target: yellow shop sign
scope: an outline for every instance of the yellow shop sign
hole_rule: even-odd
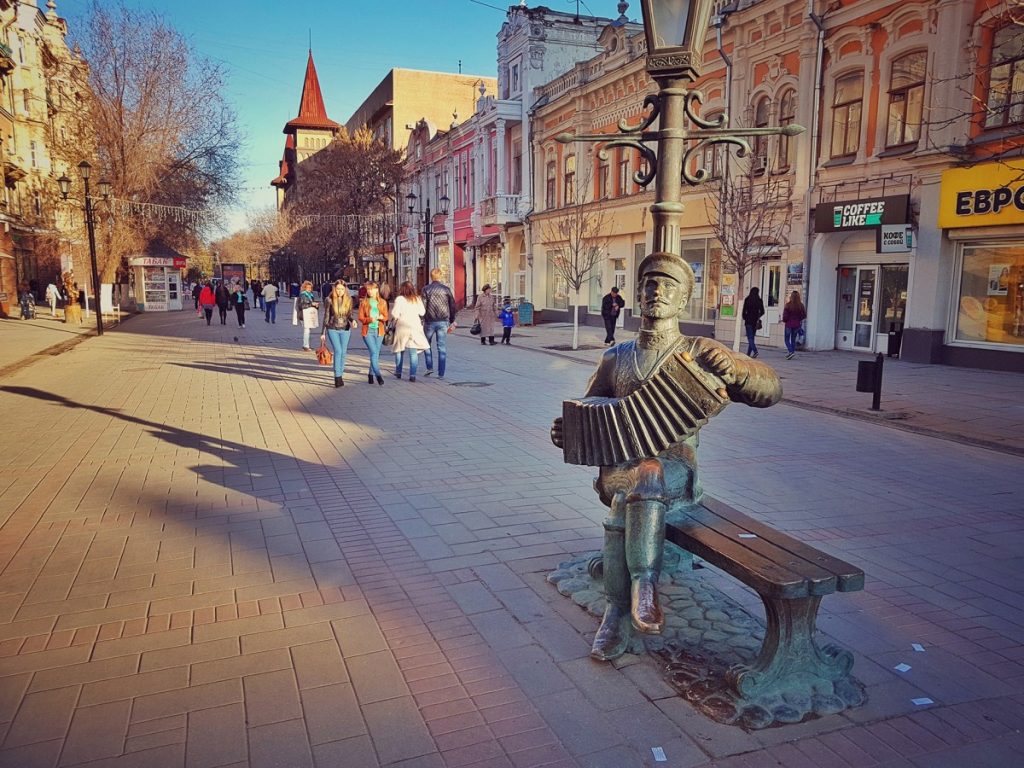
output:
[[[942,173],[938,222],[939,228],[956,228],[1024,224],[1024,161],[1016,160],[1000,163],[989,163],[968,168],[949,169]]]

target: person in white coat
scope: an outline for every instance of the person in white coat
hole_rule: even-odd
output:
[[[55,284],[52,281],[47,287],[45,293],[45,297],[50,307],[50,311],[51,317],[56,316],[56,309],[57,301],[61,298],[59,290]]]
[[[410,355],[409,382],[415,382],[418,364],[418,351],[429,349],[429,344],[423,330],[423,317],[425,313],[425,306],[411,282],[405,281],[400,286],[391,313],[395,329],[393,346],[396,362],[395,377],[401,379],[404,359],[406,350]]]

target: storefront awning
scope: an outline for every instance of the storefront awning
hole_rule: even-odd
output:
[[[467,247],[479,247],[499,239],[501,235],[495,234],[490,235],[486,235],[474,238],[467,242]]]

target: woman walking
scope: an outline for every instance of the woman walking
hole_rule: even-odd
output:
[[[238,281],[232,283],[231,294],[232,304],[235,310],[239,327],[245,328],[245,315],[247,298],[245,289]]]
[[[764,306],[757,287],[752,287],[743,304],[742,311],[742,318],[745,326],[748,345],[746,354],[750,357],[755,358],[759,355],[755,340],[755,332],[762,327],[761,318],[765,313]]]
[[[215,291],[208,280],[203,286],[198,295],[197,303],[201,308],[205,316],[207,325],[210,326],[214,307],[216,303]]]
[[[370,370],[368,374],[368,383],[373,384],[374,378],[381,387],[384,383],[379,364],[380,352],[386,325],[389,317],[387,304],[379,295],[379,289],[376,283],[370,282],[366,284],[367,296],[360,302],[358,314],[362,336],[370,357]]]
[[[220,321],[221,325],[226,325],[226,321],[227,313],[231,298],[228,289],[222,279],[217,285],[215,292],[215,302],[218,308]]]
[[[475,322],[479,323],[481,328],[480,339],[482,345],[486,345],[489,339],[490,346],[495,344],[494,331],[495,322],[497,314],[496,299],[491,293],[491,286],[488,284],[483,286],[481,295],[477,296]]]
[[[318,309],[319,305],[313,293],[313,283],[307,280],[302,283],[300,293],[295,301],[293,313],[293,325],[301,323],[303,329],[302,342],[302,351],[311,351],[310,342],[310,331],[319,325]],[[306,310],[313,310],[312,313]]]
[[[788,352],[785,359],[792,359],[795,355],[797,339],[803,321],[806,317],[806,311],[798,291],[793,291],[784,308],[783,315],[783,321],[785,328],[785,342]]]
[[[423,331],[423,323],[422,319],[425,314],[425,306],[411,282],[405,281],[399,287],[392,312],[392,317],[395,323],[395,335],[393,347],[396,362],[395,377],[401,380],[405,351],[410,353],[409,382],[415,382],[418,365],[418,350],[429,350],[429,344]]]
[[[334,386],[338,388],[344,385],[343,376],[352,323],[352,315],[353,305],[351,297],[344,282],[339,280],[335,282],[326,302],[321,343],[328,340],[333,353],[334,379]]]

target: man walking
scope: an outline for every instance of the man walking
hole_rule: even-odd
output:
[[[605,345],[611,346],[615,344],[615,330],[619,315],[622,309],[625,305],[624,299],[619,295],[619,290],[617,286],[612,286],[609,293],[605,295],[602,301],[601,313],[606,330],[606,337],[604,341]]]
[[[269,323],[276,323],[276,309],[278,301],[278,289],[275,283],[268,281],[263,285],[261,293],[262,298],[265,304],[265,321]]]
[[[431,282],[422,291],[425,308],[424,323],[428,346],[425,353],[426,376],[433,374],[433,363],[431,343],[436,336],[438,362],[438,379],[444,379],[446,367],[446,335],[455,328],[456,306],[452,290],[440,281],[442,274],[441,269],[435,268],[430,271]]]

